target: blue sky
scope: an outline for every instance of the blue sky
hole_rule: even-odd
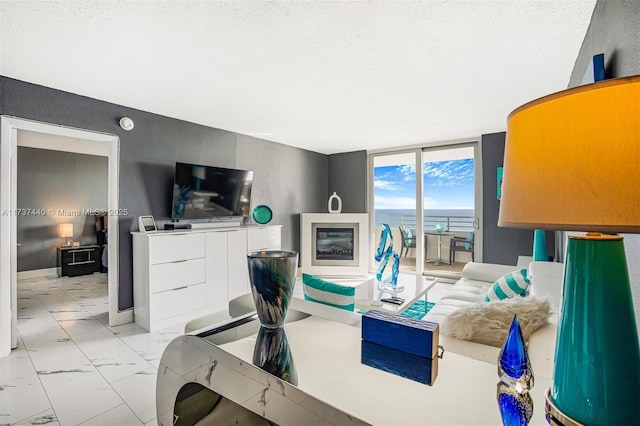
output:
[[[462,159],[424,163],[424,209],[474,209],[474,159]],[[374,170],[374,189],[375,209],[415,209],[416,170],[413,165],[378,166]]]

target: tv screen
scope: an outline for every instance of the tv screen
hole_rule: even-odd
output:
[[[171,219],[209,219],[218,217],[241,216],[248,216],[250,212],[250,203],[253,175],[253,171],[240,170],[184,163],[176,163],[173,192]]]

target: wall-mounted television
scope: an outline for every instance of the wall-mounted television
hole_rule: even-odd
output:
[[[223,217],[245,217],[250,215],[251,194],[253,175],[252,171],[225,168],[177,162],[175,168],[171,215],[171,219],[211,219]]]

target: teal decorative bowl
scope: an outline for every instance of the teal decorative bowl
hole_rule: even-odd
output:
[[[268,206],[264,205],[260,205],[255,207],[252,212],[252,216],[255,222],[263,225],[269,223],[272,219],[273,215],[272,211]]]
[[[442,232],[446,230],[446,226],[442,224],[437,224],[436,223],[435,228],[437,232]]]

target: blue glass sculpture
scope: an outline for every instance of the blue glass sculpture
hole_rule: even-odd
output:
[[[497,387],[497,395],[498,405],[504,426],[521,425],[528,425],[533,413],[533,401],[528,391],[534,386],[534,376],[517,316],[514,316],[510,329],[498,357],[498,373],[500,380]]]
[[[527,426],[533,414],[533,400],[528,392],[519,393],[513,388],[507,385],[503,381],[497,384],[497,395],[498,403],[503,425],[506,426]]]
[[[523,337],[517,316],[514,316],[510,329],[498,357],[498,373],[501,381],[514,388],[520,393],[530,390],[534,384],[534,380],[533,373]]]
[[[380,263],[376,275],[379,290],[397,292],[404,290],[402,286],[399,287],[397,283],[400,259],[398,253],[393,251],[393,239],[391,230],[388,224],[382,224],[383,227],[378,248],[375,255],[375,260]],[[394,261],[392,268],[392,272],[390,277],[383,280],[382,275],[391,257],[393,257]]]

